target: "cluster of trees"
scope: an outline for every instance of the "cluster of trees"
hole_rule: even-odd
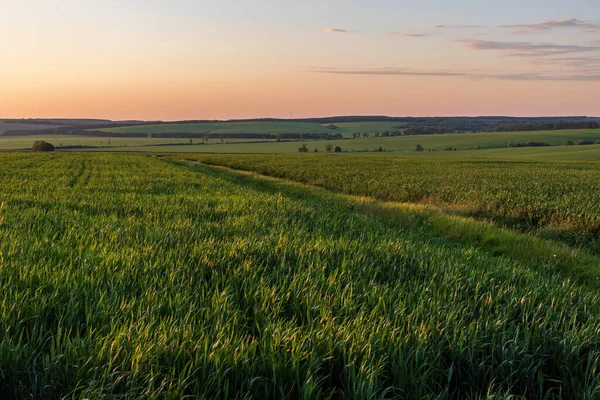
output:
[[[529,141],[524,143],[509,143],[508,146],[509,148],[530,147],[534,147],[551,146],[550,144],[542,142]],[[572,140],[567,140],[561,143],[562,146],[569,146],[577,144],[578,145],[585,145],[600,144],[600,140],[595,141],[591,140],[582,139],[576,143]]]
[[[413,151],[422,152],[425,150],[420,144],[416,144],[413,148]],[[452,146],[448,146],[443,150],[448,151],[457,151],[457,148]],[[478,145],[477,145],[472,149],[476,150],[480,150],[482,148]],[[428,151],[431,151],[435,152],[439,150],[429,148]],[[521,146],[515,146],[518,147],[523,147]],[[384,150],[380,150],[378,151],[382,151]]]
[[[424,127],[418,128],[408,128],[403,131],[403,134],[408,136],[413,135],[422,135],[441,134],[456,133],[452,128],[436,127]]]
[[[43,141],[35,141],[32,147],[32,151],[39,152],[51,152],[55,150],[55,146],[50,143]]]
[[[414,135],[423,135],[438,134],[457,133],[453,130],[439,127],[412,127],[402,130],[386,131],[370,133],[353,133],[352,136],[353,139],[364,138],[377,137],[375,138],[382,137],[409,136]]]
[[[403,131],[397,130],[395,131],[385,131],[381,132],[380,136],[383,137],[402,136],[404,135]]]
[[[600,129],[600,123],[593,121],[585,121],[583,122],[558,122],[554,123],[550,122],[547,123],[533,124],[508,125],[497,128],[496,131],[508,132],[517,131],[532,131],[545,130],[586,129]]]
[[[342,152],[342,148],[339,146],[335,146],[328,144],[325,147],[326,152],[332,152],[332,151],[337,153]],[[306,144],[302,144],[298,149],[298,151],[302,153],[306,153],[309,152],[308,146]],[[317,147],[316,149],[315,147],[314,152],[318,152],[318,151]]]
[[[585,145],[600,144],[600,140],[593,141],[591,140],[586,140],[582,139],[577,142],[577,145]],[[567,140],[562,143],[563,146],[568,146],[576,144],[571,140]]]
[[[373,137],[377,138],[382,137],[403,136],[403,132],[399,130],[393,131],[389,131],[385,130],[387,131],[369,133],[369,132],[362,133],[358,132],[359,133],[353,133],[352,136],[353,139],[368,138]]]
[[[549,146],[549,144],[543,142],[527,141],[529,142],[521,143],[509,143],[508,146],[510,148],[531,147],[538,147]]]

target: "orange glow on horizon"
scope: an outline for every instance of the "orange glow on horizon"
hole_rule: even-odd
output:
[[[577,29],[557,31],[545,30],[519,35],[497,27],[516,23],[524,15],[481,15],[483,22],[462,20],[477,17],[432,10],[420,4],[403,5],[398,2],[384,2],[377,8],[367,4],[346,4],[348,13],[332,14],[324,4],[291,3],[251,6],[240,0],[228,2],[88,2],[30,0],[26,2],[10,2],[0,17],[0,35],[11,39],[0,42],[0,118],[94,118],[164,120],[257,118],[262,117],[303,117],[369,114],[403,116],[496,115],[534,116],[555,115],[600,115],[600,45],[594,35]],[[429,28],[446,20],[451,29]],[[462,26],[482,26],[476,29],[458,29]],[[374,18],[363,18],[367,10]]]
[[[291,111],[296,118],[335,115],[391,115],[396,116],[509,115],[594,115],[598,102],[597,91],[585,83],[557,82],[512,82],[463,78],[366,77],[358,80],[352,76],[339,76],[331,77],[309,73],[293,78],[243,77],[193,82],[120,82],[114,86],[99,83],[87,85],[28,87],[16,90],[8,95],[0,94],[1,118],[49,117],[166,120],[201,119],[225,119],[267,117],[287,118]]]

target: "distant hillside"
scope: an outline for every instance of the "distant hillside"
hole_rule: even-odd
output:
[[[290,119],[260,118],[223,121],[205,120],[165,122],[161,121],[114,121],[98,119],[49,119],[5,120],[1,135],[19,136],[34,135],[73,135],[127,137],[164,137],[197,138],[206,137],[219,138],[288,139],[325,138],[331,136],[354,137],[358,134],[379,134],[383,136],[441,134],[452,133],[578,129],[597,129],[600,119],[581,116],[549,117],[514,117],[494,116],[472,117],[399,117],[377,116],[335,116],[320,118]]]
[[[3,135],[8,132],[21,130],[34,131],[48,129],[54,129],[58,126],[54,124],[28,123],[24,123],[2,122],[0,120],[0,135]]]
[[[92,125],[101,124],[114,123],[113,121],[106,119],[64,119],[46,118],[44,119],[4,119],[3,121],[6,123],[18,124],[27,125],[66,125],[70,126],[79,125]]]

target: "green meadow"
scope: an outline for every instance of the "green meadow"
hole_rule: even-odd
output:
[[[298,153],[298,148],[305,144],[310,152],[326,152],[327,146],[340,147],[343,152],[352,153],[374,152],[380,149],[386,154],[428,156],[437,156],[528,159],[551,160],[585,160],[592,161],[600,159],[600,145],[577,145],[578,141],[583,140],[594,142],[600,140],[600,130],[563,130],[557,131],[511,132],[493,132],[462,134],[408,136],[386,137],[374,137],[355,139],[329,140],[289,141],[278,142],[272,141],[250,141],[246,142],[230,140],[223,145],[220,140],[211,139],[204,145],[190,146],[186,145],[161,147],[155,146],[132,146],[125,148],[114,148],[109,150],[123,151],[173,153]],[[536,147],[507,148],[509,143],[525,143],[530,141],[546,143],[550,146]],[[415,152],[414,148],[418,144],[424,148],[424,152]],[[571,146],[561,146],[566,141],[571,141],[575,144]],[[457,151],[446,151],[450,147]]]
[[[471,157],[497,159],[566,160],[581,160],[594,161],[600,159],[600,145],[576,145],[581,140],[593,142],[600,141],[600,130],[559,130],[555,131],[510,132],[489,132],[461,134],[377,137],[371,134],[369,138],[334,140],[286,140],[279,142],[274,140],[240,139],[225,138],[204,140],[179,138],[116,138],[59,135],[49,136],[42,135],[13,137],[0,137],[0,149],[10,150],[30,148],[34,140],[46,140],[57,146],[86,146],[85,151],[111,151],[157,153],[297,153],[300,146],[306,145],[310,153],[325,153],[327,146],[340,147],[344,153],[371,153],[376,152],[388,155],[451,157]],[[530,141],[545,143],[550,146],[508,148],[509,143],[525,143]],[[415,145],[422,145],[424,152],[414,152]],[[574,142],[573,146],[561,146],[566,141]]]
[[[84,153],[0,154],[0,376],[2,398],[77,399],[283,398],[328,399],[598,398],[600,394],[600,258],[594,251],[464,216],[446,214],[420,202],[422,194],[456,205],[496,198],[496,210],[540,217],[549,227],[580,228],[584,234],[598,222],[597,164],[460,162],[398,157],[268,156],[197,156],[191,160],[130,154]],[[268,173],[290,179],[279,180],[202,164],[198,161]],[[439,178],[428,178],[431,169]]]
[[[145,125],[117,128],[99,129],[106,132],[127,133],[146,133],[150,135],[160,133],[182,133],[215,134],[223,135],[230,134],[253,133],[265,134],[290,133],[308,133],[327,134],[338,133],[347,137],[357,132],[366,133],[371,133],[383,131],[388,131],[401,130],[404,124],[399,122],[367,122],[335,123],[338,129],[334,130],[329,129],[328,124],[324,124],[305,122],[262,122],[253,121],[249,122],[226,122],[161,124],[153,125]]]

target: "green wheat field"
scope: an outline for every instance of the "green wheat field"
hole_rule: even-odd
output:
[[[600,397],[600,268],[598,248],[600,166],[594,163],[495,163],[391,157],[281,156],[153,156],[101,153],[6,153],[0,155],[0,388],[3,398],[68,399],[292,398],[303,399],[434,399],[567,398],[592,399]],[[220,166],[251,171],[237,172]]]

